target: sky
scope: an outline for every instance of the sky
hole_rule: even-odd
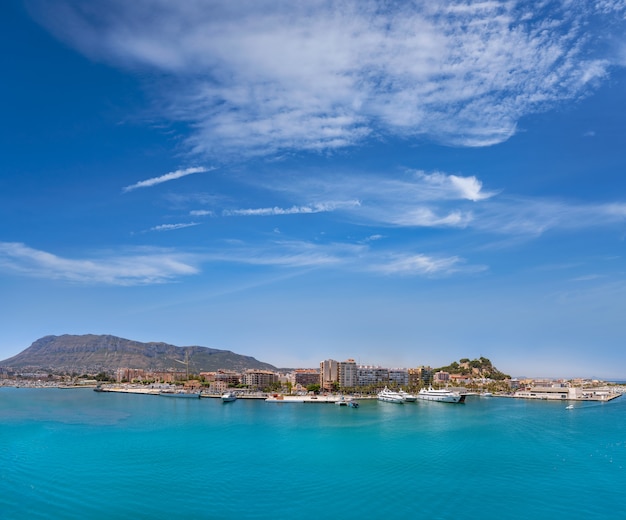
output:
[[[443,366],[461,358],[487,357],[502,371],[514,376],[626,378],[626,1],[346,1],[97,0],[8,0],[0,4],[0,360],[17,354],[43,335],[110,334],[130,339],[226,349],[281,367],[315,367],[328,358],[389,367]]]

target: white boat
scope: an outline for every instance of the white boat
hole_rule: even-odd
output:
[[[346,399],[342,396],[339,400],[335,402],[336,405],[341,406],[345,406],[349,407],[358,408],[358,403],[351,398]]]
[[[417,397],[401,389],[398,392],[402,397],[405,402],[415,402],[417,399]]]
[[[399,404],[404,404],[404,398],[398,393],[388,389],[386,386],[384,389],[377,394],[377,398],[381,401]]]
[[[447,389],[433,389],[431,386],[427,389],[421,389],[416,398],[423,400],[443,402],[450,403],[463,403],[465,400],[465,395],[460,394],[457,392],[453,392]]]
[[[489,392],[484,392],[479,395],[482,397],[492,397],[493,395],[493,393]]]
[[[236,394],[234,392],[230,391],[223,394],[221,397],[222,402],[231,402],[236,400],[237,398]]]
[[[566,406],[566,409],[571,410],[569,409],[574,409],[574,405],[572,404],[568,404],[570,405]]]

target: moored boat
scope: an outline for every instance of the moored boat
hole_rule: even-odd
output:
[[[454,392],[447,389],[433,389],[431,386],[427,389],[423,388],[417,395],[417,398],[423,400],[433,401],[449,403],[463,403],[465,400],[465,395]]]
[[[418,399],[415,395],[408,393],[401,389],[398,392],[402,397],[405,402],[414,402]]]
[[[341,406],[345,406],[349,407],[358,408],[359,404],[351,398],[346,399],[342,396],[339,400],[335,402],[336,405]]]
[[[378,400],[385,402],[400,404],[404,404],[404,400],[402,396],[398,393],[388,389],[386,386],[382,391],[380,391],[377,395]]]
[[[231,402],[236,400],[237,396],[234,392],[230,391],[229,392],[225,392],[221,397],[222,402]]]

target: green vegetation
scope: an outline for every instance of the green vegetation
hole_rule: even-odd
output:
[[[434,369],[434,372],[440,371],[444,371],[451,374],[455,374],[492,379],[496,381],[501,381],[505,379],[509,379],[510,375],[505,374],[492,365],[491,361],[484,357],[479,357],[481,358],[471,360],[468,358],[463,358],[458,361],[460,362],[452,362],[450,365]]]

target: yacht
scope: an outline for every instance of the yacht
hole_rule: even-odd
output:
[[[401,394],[388,389],[386,386],[382,391],[380,391],[377,395],[378,400],[382,401],[400,404],[404,404],[404,399]]]
[[[231,402],[236,400],[237,398],[236,394],[234,392],[230,391],[224,393],[221,397],[222,402]]]
[[[417,399],[417,397],[401,389],[398,392],[402,397],[405,402],[415,402]]]
[[[458,393],[459,392],[453,392],[447,389],[433,389],[432,386],[427,389],[421,389],[417,396],[418,399],[425,400],[442,402],[451,403],[463,403],[466,396]]]

